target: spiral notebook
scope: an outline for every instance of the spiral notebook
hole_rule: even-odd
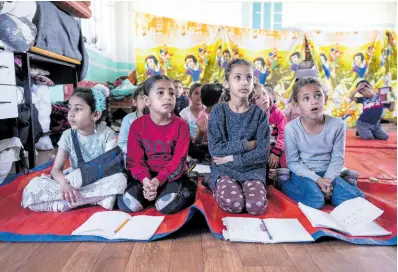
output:
[[[84,223],[71,234],[74,235],[82,235],[99,236],[108,239],[148,240],[155,234],[160,225],[164,221],[164,216],[152,216],[142,215],[132,216],[127,213],[116,211],[106,211],[104,212],[98,212],[94,214]]]
[[[314,240],[312,236],[311,236],[297,219],[282,219],[272,218],[264,219],[240,217],[226,217],[222,219],[225,227],[223,234],[224,239],[234,242],[254,242],[270,244],[276,243],[307,242],[313,242]]]

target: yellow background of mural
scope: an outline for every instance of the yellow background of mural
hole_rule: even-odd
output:
[[[312,57],[317,67],[320,77],[329,90],[326,108],[326,113],[342,118],[350,127],[355,126],[357,120],[362,110],[361,105],[350,101],[348,97],[355,89],[357,82],[362,79],[368,80],[375,89],[385,86],[393,87],[393,92],[396,93],[396,45],[392,44],[392,39],[388,39],[386,33],[392,33],[388,31],[345,32],[338,32],[334,33],[315,31],[306,34],[307,41],[311,52]],[[393,113],[386,109],[385,112],[385,118],[394,119]]]
[[[356,83],[363,78],[367,79],[376,89],[383,86],[391,86],[397,95],[397,60],[396,33],[392,31],[330,32],[315,31],[306,33],[302,32],[257,30],[204,24],[167,18],[140,13],[136,13],[136,54],[137,76],[139,84],[154,74],[164,74],[173,79],[181,80],[185,86],[190,86],[195,82],[208,83],[217,82],[224,83],[225,69],[231,60],[237,58],[245,58],[254,65],[254,75],[261,84],[271,84],[279,96],[278,105],[282,110],[289,101],[298,67],[302,62],[310,59],[314,61],[317,73],[329,90],[326,108],[326,113],[342,118],[350,127],[354,126],[362,110],[360,105],[349,101],[348,96],[355,88]],[[385,118],[396,120],[396,110],[392,112],[386,110],[384,114]],[[310,52],[306,52],[306,41]]]

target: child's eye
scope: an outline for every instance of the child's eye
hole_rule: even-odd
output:
[[[319,93],[315,95],[315,98],[318,99],[321,97],[321,93],[320,95]]]
[[[158,91],[157,93],[158,95],[162,95],[163,93],[163,91]]]
[[[304,97],[303,100],[304,101],[308,101],[310,99],[308,97]]]
[[[234,77],[236,78],[234,79],[240,80],[241,77],[238,75]]]
[[[252,76],[247,76],[247,80],[251,80],[252,78]]]

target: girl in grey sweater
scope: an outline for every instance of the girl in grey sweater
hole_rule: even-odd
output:
[[[245,208],[248,213],[256,215],[263,213],[267,207],[266,188],[266,169],[269,150],[269,140],[270,134],[268,120],[262,108],[250,103],[253,87],[253,69],[250,63],[242,58],[231,61],[226,69],[226,102],[216,105],[213,109],[209,118],[208,137],[209,150],[212,158],[210,186],[218,204],[223,210],[233,213],[240,213]]]
[[[324,114],[323,111],[325,103],[325,93],[324,88],[320,81],[315,78],[310,77],[298,79],[293,88],[292,99],[300,108],[302,116],[288,123],[285,128],[285,149],[288,167],[292,173],[290,180],[284,182],[278,181],[276,185],[284,193],[291,198],[296,201],[315,208],[322,208],[325,204],[325,196],[331,199],[332,204],[336,206],[347,200],[358,197],[365,197],[359,188],[349,183],[339,176],[344,164],[345,142],[346,135],[344,122],[337,118]]]

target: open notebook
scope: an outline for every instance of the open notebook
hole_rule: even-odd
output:
[[[121,239],[144,240],[149,240],[155,233],[164,219],[164,216],[149,216],[143,215],[131,216],[127,213],[116,211],[106,211],[104,212],[98,212],[94,214],[84,223],[78,228],[72,232],[72,235],[86,235],[99,236],[108,239]]]
[[[197,164],[193,170],[194,171],[198,172],[200,174],[207,174],[211,172],[210,165],[202,164]]]
[[[313,242],[314,240],[297,219],[272,219],[274,218],[266,219],[252,218],[236,217],[223,217],[223,223],[226,229],[223,230],[224,239],[235,242],[247,242],[272,243],[297,242]]]
[[[383,236],[390,235],[391,233],[378,225],[373,221],[376,219],[383,213],[383,211],[365,199],[359,197],[344,202],[334,209],[330,214],[307,206],[301,203],[298,204],[299,207],[311,223],[313,227],[320,227],[329,228],[353,236]]]

